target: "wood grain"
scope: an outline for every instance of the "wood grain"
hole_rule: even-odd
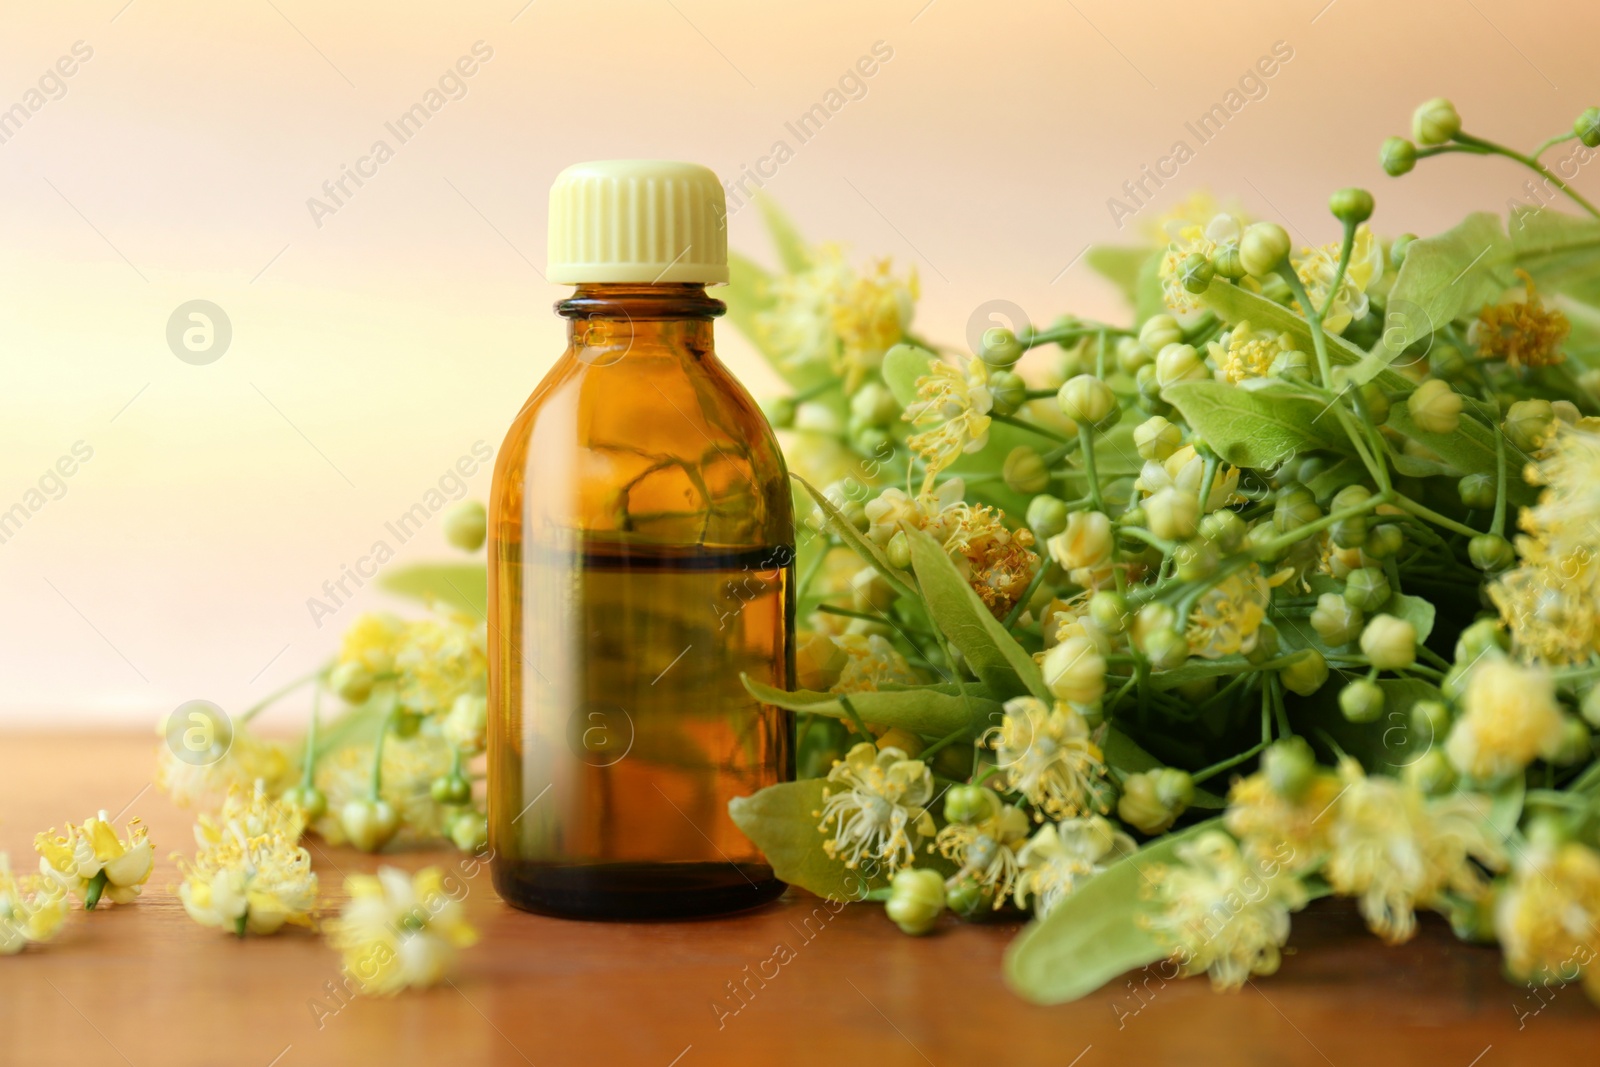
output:
[[[948,925],[926,939],[905,938],[874,905],[851,905],[832,915],[819,899],[793,890],[769,909],[721,920],[644,925],[565,922],[516,912],[497,900],[485,869],[467,880],[466,905],[483,941],[465,954],[453,985],[388,1000],[332,998],[339,959],[317,936],[301,932],[244,942],[188,921],[170,888],[177,878],[169,853],[191,848],[191,816],[148,788],[155,740],[139,736],[10,734],[0,737],[0,847],[27,866],[34,831],[126,805],[150,824],[161,862],[141,903],[86,915],[76,912],[57,942],[0,961],[0,1064],[228,1065],[290,1067],[318,1064],[617,1064],[688,1067],[710,1064],[1031,1065],[1168,1064],[1410,1064],[1455,1067],[1593,1062],[1600,1023],[1580,990],[1559,990],[1545,1003],[1501,977],[1495,951],[1459,944],[1431,917],[1414,943],[1389,949],[1368,935],[1345,902],[1321,902],[1295,918],[1291,954],[1278,974],[1231,996],[1214,995],[1203,980],[1123,982],[1077,1004],[1045,1009],[1018,1000],[1002,983],[999,961],[1016,924]],[[379,860],[312,841],[329,908],[341,901],[341,872],[373,869]],[[413,869],[432,863],[461,865],[465,856],[444,850],[393,854],[383,861]]]

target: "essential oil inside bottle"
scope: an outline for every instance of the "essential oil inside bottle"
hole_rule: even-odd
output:
[[[577,918],[645,918],[713,914],[763,904],[783,891],[763,857],[730,820],[727,802],[794,776],[790,714],[757,701],[743,688],[741,674],[786,689],[793,671],[793,522],[787,477],[769,426],[712,350],[712,319],[723,310],[703,286],[726,278],[721,188],[709,171],[686,164],[625,162],[581,165],[564,172],[552,192],[551,278],[579,286],[557,309],[569,320],[569,348],[518,415],[497,463],[490,523],[490,837],[497,891],[514,906]]]

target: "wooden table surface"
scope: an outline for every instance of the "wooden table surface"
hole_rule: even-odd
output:
[[[1290,954],[1279,973],[1232,995],[1214,995],[1205,980],[1145,984],[1140,998],[1123,982],[1072,1005],[1044,1009],[1019,1000],[1003,985],[999,962],[1017,924],[949,925],[921,940],[902,936],[875,905],[848,905],[824,924],[802,924],[822,902],[796,890],[764,910],[721,920],[640,925],[567,922],[515,912],[496,897],[485,868],[469,881],[465,905],[483,940],[465,953],[453,984],[392,999],[357,999],[342,1006],[327,993],[338,973],[339,957],[311,932],[244,941],[190,922],[174,894],[173,850],[192,851],[191,816],[149,788],[155,740],[144,736],[7,734],[0,738],[0,843],[19,869],[31,865],[33,832],[124,805],[150,824],[160,862],[139,904],[74,916],[56,942],[0,960],[0,1064],[287,1067],[317,1064],[612,1064],[693,1067],[709,1064],[997,1065],[1204,1064],[1434,1064],[1459,1067],[1596,1062],[1600,1016],[1576,988],[1560,990],[1544,1004],[1500,976],[1496,952],[1455,942],[1441,921],[1427,919],[1414,943],[1388,949],[1368,935],[1345,902],[1323,901],[1295,917]],[[377,859],[310,839],[329,910],[342,902],[342,872],[372,870]],[[782,944],[794,955],[740,1006],[728,991]],[[394,853],[383,861],[405,867],[463,863],[462,853],[441,850]]]

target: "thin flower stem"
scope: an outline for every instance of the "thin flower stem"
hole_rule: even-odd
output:
[[[309,682],[325,675],[333,665],[333,661],[329,662],[304,676],[296,679],[270,694],[262,700],[248,709],[239,716],[239,723],[246,723],[275,702]]]
[[[1346,274],[1353,248],[1353,242],[1358,224],[1344,220],[1344,229],[1340,257],[1324,306],[1315,312],[1317,322],[1319,327],[1325,319],[1327,311],[1336,297]]]
[[[956,730],[936,741],[923,750],[917,757],[925,762],[945,747],[966,736],[969,731],[964,727]]]
[[[1535,150],[1530,153],[1528,158],[1536,160],[1551,148],[1558,144],[1578,138],[1578,134],[1574,132],[1554,135],[1539,145]]]
[[[1070,442],[1070,438],[1026,420],[1009,415],[993,414],[990,417],[993,421],[1012,426],[1060,443]]]
[[[1078,438],[1086,475],[1088,492],[1094,510],[1101,512],[1106,511],[1098,480],[1092,431],[1089,427],[1080,425],[1078,431]]]
[[[374,753],[369,792],[369,799],[375,802],[381,799],[382,771],[382,762],[386,739],[393,728],[400,712],[399,700],[396,700],[385,715],[374,745]]]
[[[1029,603],[1041,585],[1048,570],[1048,564],[1041,558],[1037,571],[1024,592],[1018,599],[1005,619],[1003,624],[1007,630],[1012,629],[1025,611]]]
[[[1536,158],[1523,155],[1511,149],[1493,142],[1464,133],[1459,131],[1455,136],[1455,140],[1465,145],[1479,148],[1486,152],[1503,156],[1518,162],[1531,169],[1564,193],[1592,216],[1600,219],[1600,211]]]
[[[1439,513],[1399,493],[1393,493],[1391,502],[1412,514],[1457,533],[1470,537],[1476,537],[1481,532]]]
[[[867,728],[860,716],[847,696],[840,694],[839,703],[846,713],[853,729],[863,737],[866,742],[876,744],[876,739]]]
[[[1232,757],[1209,766],[1191,774],[1191,780],[1193,784],[1197,785],[1254,757],[1270,744],[1269,739],[1262,742]]]
[[[305,753],[303,764],[302,787],[309,789],[314,785],[314,771],[318,755],[316,750],[320,719],[320,705],[323,686],[320,677],[313,691],[313,696],[310,722],[305,743]]]

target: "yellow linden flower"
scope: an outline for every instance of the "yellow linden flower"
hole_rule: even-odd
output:
[[[887,350],[902,340],[912,320],[919,291],[918,278],[915,269],[903,280],[894,277],[889,259],[874,261],[868,271],[854,277],[833,308],[833,324],[839,338],[839,356],[834,368],[845,380],[845,391],[853,393],[867,373],[878,369]]]
[[[445,809],[431,798],[431,782],[449,772],[453,765],[453,749],[443,738],[425,729],[410,737],[389,736],[384,743],[380,796],[398,812],[401,830],[396,840],[412,843],[437,839],[445,835]],[[347,801],[368,799],[372,775],[373,743],[368,742],[335,748],[317,762],[314,785],[327,797],[327,812],[314,823],[314,829],[332,845],[344,844],[348,840],[339,815]]]
[[[1308,895],[1298,878],[1281,867],[1261,867],[1247,860],[1229,835],[1212,829],[1175,847],[1180,864],[1147,868],[1157,906],[1140,918],[1143,925],[1172,950],[1170,958],[1188,975],[1207,973],[1217,991],[1237,990],[1253,975],[1269,975],[1277,971],[1290,929],[1290,914],[1304,906]]]
[[[818,830],[826,834],[831,824],[834,835],[822,845],[830,858],[843,858],[846,868],[858,868],[864,859],[881,863],[886,874],[913,861],[917,841],[912,836],[925,837],[934,834],[934,820],[924,807],[933,797],[932,775],[923,761],[906,758],[905,751],[891,746],[879,750],[872,743],[862,742],[852,747],[843,760],[836,760],[826,779],[831,786],[843,786],[839,792],[825,786]]]
[[[1019,854],[1028,841],[1029,819],[1019,807],[1003,805],[992,790],[983,790],[991,812],[986,817],[973,823],[953,822],[938,831],[935,845],[939,853],[959,864],[959,870],[947,880],[948,887],[968,882],[992,891],[995,908],[999,908],[1011,894],[1021,869]]]
[[[0,851],[0,955],[14,955],[30,944],[42,943],[54,938],[64,923],[68,908],[66,896],[55,882],[36,874],[19,879],[14,876],[6,853]]]
[[[404,621],[391,613],[368,613],[362,615],[343,635],[339,663],[358,663],[375,676],[392,674],[394,670],[394,656],[406,626]]]
[[[1017,854],[1022,869],[1013,888],[1016,905],[1026,908],[1031,895],[1035,916],[1044,918],[1080,884],[1119,860],[1134,853],[1138,849],[1131,836],[1100,816],[1087,816],[1042,826]]]
[[[1100,748],[1092,741],[1086,720],[1069,704],[1058,702],[1052,708],[1034,697],[1019,697],[1005,702],[1002,723],[988,731],[984,740],[997,752],[997,762],[1010,789],[1023,794],[1036,809],[1036,818],[1042,819],[1045,813],[1057,819],[1108,810],[1108,798],[1096,788],[1108,772]]]
[[[224,796],[235,786],[249,787],[258,780],[266,782],[270,791],[276,792],[288,784],[293,771],[287,746],[281,742],[259,738],[240,725],[235,728],[229,748],[221,758],[207,764],[196,764],[179,758],[172,745],[162,743],[157,752],[156,787],[177,804],[184,807]]]
[[[827,687],[829,692],[842,693],[874,692],[887,684],[914,685],[920,680],[901,654],[886,638],[876,634],[845,633],[832,638],[833,643],[844,653],[846,660],[835,683]]]
[[[1186,636],[1192,654],[1209,659],[1250,652],[1255,648],[1271,596],[1272,582],[1262,575],[1258,566],[1252,562],[1245,570],[1235,572],[1205,591],[1190,615]]]
[[[1207,346],[1209,356],[1222,380],[1236,384],[1247,379],[1267,377],[1278,355],[1294,349],[1292,339],[1280,332],[1253,328],[1247,320],[1243,320]]]
[[[1583,663],[1600,651],[1600,564],[1594,549],[1595,531],[1600,528],[1600,436],[1558,421],[1555,434],[1524,474],[1528,482],[1545,486],[1536,505],[1522,511],[1519,524],[1524,533],[1516,539],[1521,564],[1489,585],[1489,593],[1511,635],[1513,652],[1520,660],[1562,666]]]
[[[1600,853],[1578,842],[1555,844],[1535,842],[1516,856],[1512,877],[1496,896],[1495,926],[1510,974],[1520,980],[1570,982],[1581,978],[1590,997],[1600,1004],[1600,880]]]
[[[1196,296],[1185,288],[1180,277],[1179,266],[1188,255],[1196,253],[1209,257],[1221,245],[1238,243],[1243,231],[1241,220],[1234,215],[1222,213],[1213,216],[1203,228],[1196,222],[1178,223],[1169,229],[1170,239],[1159,267],[1159,273],[1164,301],[1167,307],[1176,312],[1192,311],[1202,306]]]
[[[1191,444],[1175,450],[1165,461],[1145,461],[1135,485],[1147,498],[1167,488],[1175,488],[1198,497],[1203,484],[1205,461]],[[1203,512],[1211,512],[1243,500],[1236,491],[1241,471],[1237,467],[1219,466],[1209,494],[1203,504]]]
[[[297,806],[270,798],[261,782],[252,790],[232,789],[217,820],[202,814],[194,831],[200,848],[193,862],[178,861],[184,880],[177,891],[187,912],[196,922],[237,933],[272,934],[286,923],[313,926],[319,885],[308,851],[297,844],[304,827],[304,815]]]
[[[104,810],[80,824],[66,824],[65,835],[56,835],[54,829],[35,835],[35,849],[40,855],[40,872],[55,881],[60,888],[79,897],[89,910],[101,902],[131,903],[138,897],[153,868],[153,845],[147,840],[147,829],[135,818],[129,823],[127,840],[118,838]]]
[[[393,667],[398,674],[397,691],[402,708],[421,715],[447,712],[461,695],[482,693],[487,683],[486,623],[461,614],[453,613],[408,623],[399,644],[394,648]]]
[[[1333,824],[1333,807],[1345,789],[1343,783],[1333,775],[1318,772],[1300,796],[1291,800],[1274,789],[1265,773],[1259,773],[1235,780],[1229,793],[1224,826],[1238,839],[1247,858],[1259,865],[1275,862],[1291,872],[1305,871],[1321,863],[1327,854],[1329,833]]]
[[[987,368],[981,360],[973,358],[963,368],[941,361],[931,364],[928,374],[917,379],[916,388],[919,399],[906,407],[902,418],[916,426],[933,425],[932,429],[907,437],[907,446],[924,458],[926,468],[922,494],[931,493],[938,474],[955,462],[961,454],[981,451],[987,443],[993,399],[988,387]]]
[[[1329,838],[1329,856],[1323,872],[1336,893],[1359,898],[1359,907],[1370,928],[1391,944],[1408,940],[1416,930],[1415,907],[1434,907],[1448,891],[1471,900],[1482,896],[1488,885],[1473,861],[1497,871],[1506,862],[1502,846],[1488,820],[1489,798],[1463,792],[1430,800],[1416,786],[1388,777],[1367,777],[1353,759],[1342,760],[1339,774],[1347,786],[1335,811]]]
[[[1330,294],[1342,250],[1342,242],[1327,244],[1314,249],[1304,248],[1292,261],[1296,273],[1314,305],[1319,309],[1326,307],[1322,326],[1331,333],[1342,334],[1351,322],[1365,316],[1369,309],[1368,290],[1384,274],[1384,255],[1381,246],[1366,225],[1362,224],[1356,228],[1350,261],[1337,293]]]
[[[1209,190],[1197,189],[1188,194],[1146,226],[1146,234],[1157,242],[1167,239],[1170,235],[1186,226],[1203,227],[1219,215],[1231,215],[1243,227],[1249,220],[1233,200],[1222,203]]]
[[[374,875],[350,875],[344,882],[350,898],[339,918],[328,923],[329,940],[343,956],[345,973],[367,994],[390,995],[408,988],[424,988],[437,984],[449,974],[458,950],[475,944],[478,934],[466,920],[459,898],[461,886],[448,885],[439,867],[425,868],[413,877],[396,868],[383,866]]]
[[[1486,658],[1471,669],[1461,703],[1463,714],[1454,722],[1444,750],[1457,769],[1478,781],[1492,781],[1521,771],[1537,757],[1554,758],[1561,746],[1565,720],[1548,673],[1540,668],[1524,668],[1504,658]]]
[[[1559,349],[1571,330],[1570,322],[1559,309],[1546,308],[1536,291],[1533,280],[1525,270],[1517,269],[1516,274],[1524,284],[1525,292],[1522,298],[1484,307],[1469,332],[1469,340],[1475,344],[1479,358],[1486,360],[1503,360],[1514,370],[1547,366],[1562,362],[1564,355]]]

